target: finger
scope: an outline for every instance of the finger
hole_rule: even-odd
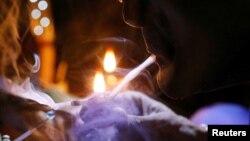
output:
[[[145,115],[149,115],[151,113],[156,113],[163,112],[170,113],[174,113],[171,109],[167,107],[163,104],[153,99],[142,93],[135,91],[127,91],[122,93],[121,93],[117,95],[116,99],[121,99],[131,101],[135,103],[136,105],[142,109],[142,114]]]
[[[186,139],[184,140],[191,141],[206,140],[206,136],[207,132],[202,128],[193,124],[187,119],[181,116],[173,114],[170,115],[165,113],[157,113],[159,114],[154,114],[147,116],[136,116],[130,115],[129,118],[131,119],[138,124],[139,124],[148,130],[149,130],[155,141],[156,140],[163,140],[176,141]]]

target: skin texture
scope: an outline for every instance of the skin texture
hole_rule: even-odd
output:
[[[195,125],[189,120],[181,116],[176,114],[170,109],[163,104],[148,97],[142,93],[134,91],[127,91],[119,93],[116,97],[112,97],[106,96],[109,94],[99,94],[91,98],[83,104],[79,117],[84,123],[83,125],[78,124],[73,128],[73,132],[78,140],[99,141],[101,137],[102,140],[123,141],[128,140],[133,141],[140,141],[138,140],[149,141],[167,140],[170,141],[183,141],[181,140],[190,141],[205,141],[207,137],[207,133],[204,128]]]
[[[141,29],[149,52],[157,55],[157,63],[159,67],[159,71],[157,76],[159,88],[168,96],[175,99],[180,99],[201,92],[214,90],[243,83],[249,80],[249,74],[246,72],[250,70],[248,62],[249,58],[246,52],[248,52],[250,30],[249,1],[226,1],[218,0],[206,1],[192,0],[188,1],[182,0],[123,0],[123,16],[125,21],[130,25]]]

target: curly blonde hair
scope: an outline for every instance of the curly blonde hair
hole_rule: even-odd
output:
[[[29,64],[25,61],[19,61],[21,60],[25,60],[21,54],[22,49],[21,46],[19,38],[18,27],[18,23],[20,12],[20,1],[18,0],[1,0],[0,5],[0,75],[4,77],[6,77],[15,81],[19,81],[20,83],[21,78],[25,77],[24,74],[25,71],[27,75],[27,70],[31,70],[31,65]]]

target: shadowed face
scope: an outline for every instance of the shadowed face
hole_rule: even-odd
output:
[[[245,1],[240,3],[236,1],[229,1],[225,3],[221,0],[203,0],[205,1],[193,0],[123,0],[123,17],[126,23],[135,27],[141,28],[149,52],[157,55],[157,63],[159,67],[159,71],[157,75],[159,86],[164,93],[170,97],[178,99],[186,97],[198,92],[201,90],[213,89],[217,87],[221,87],[230,83],[219,80],[223,78],[225,73],[237,54],[243,48],[249,45],[248,39],[246,37],[250,35],[249,29],[250,21],[245,19],[250,19],[247,8],[250,4],[250,2]]]

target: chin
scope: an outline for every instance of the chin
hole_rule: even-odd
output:
[[[164,67],[164,66],[159,67],[159,71],[157,74],[157,82],[160,89],[162,93],[171,99],[176,100],[180,100],[192,95],[192,87],[190,87],[190,84],[191,82],[187,84],[184,80],[177,77],[178,73],[177,75],[175,71],[174,63],[172,63],[168,65]]]
[[[173,72],[173,67],[169,66],[168,67],[164,66],[164,67],[162,66],[158,68],[160,69],[159,70],[157,74],[157,82],[159,87],[162,92],[163,93],[169,97],[175,99],[175,98],[170,96],[169,92],[171,80],[172,80]]]

